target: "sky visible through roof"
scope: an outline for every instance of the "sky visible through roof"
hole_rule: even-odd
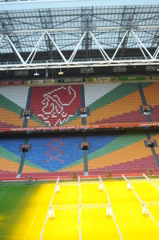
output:
[[[159,1],[157,0],[150,0],[152,1],[146,0],[126,0],[128,1],[122,0],[79,0],[50,0],[42,1],[38,0],[20,1],[14,0],[10,1],[4,0],[0,0],[0,11],[10,10],[27,9],[32,9],[39,8],[37,9],[44,8],[61,8],[80,7],[84,7],[95,6],[93,7],[102,6],[110,6],[129,5],[159,5]]]

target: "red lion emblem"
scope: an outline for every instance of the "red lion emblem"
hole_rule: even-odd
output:
[[[70,86],[59,86],[53,90],[44,94],[43,95],[43,99],[41,103],[42,105],[42,113],[41,113],[37,115],[43,119],[47,124],[56,126],[68,121],[67,120],[72,116],[72,115],[69,109],[70,109],[71,104],[73,103],[76,98],[76,91]]]

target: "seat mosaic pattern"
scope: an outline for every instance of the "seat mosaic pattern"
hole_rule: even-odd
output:
[[[32,109],[36,117],[37,118],[47,126],[59,126],[68,121],[69,118],[77,113],[77,108],[81,107],[81,102],[80,85],[75,85],[63,86],[59,85],[61,86],[56,86],[36,87],[32,87],[32,91],[31,104],[30,109]],[[29,127],[33,126],[33,124],[29,122],[28,125]]]
[[[31,144],[32,148],[31,152],[28,152],[26,157],[27,161],[31,164],[35,164],[37,167],[37,173],[39,168],[39,170],[43,170],[46,172],[65,172],[65,167],[66,169],[68,165],[71,165],[75,167],[75,171],[77,172],[78,170],[78,166],[76,169],[76,162],[77,160],[82,158],[83,154],[83,153],[79,148],[79,143],[83,141],[81,136],[57,136],[52,137],[45,137],[33,138],[33,137],[29,139],[29,144]]]

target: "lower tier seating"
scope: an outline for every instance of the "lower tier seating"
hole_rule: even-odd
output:
[[[25,159],[21,177],[25,177],[30,176],[38,178],[41,176],[48,178],[63,176],[69,177],[74,173],[82,175],[84,174],[84,162],[88,161],[88,172],[90,176],[110,173],[115,174],[131,174],[146,173],[148,169],[153,169],[154,171],[158,171],[159,161],[159,151],[158,147],[159,139],[159,134],[155,131],[151,131],[149,132],[151,139],[155,140],[157,145],[154,147],[155,155],[150,147],[147,147],[145,142],[149,135],[144,131],[107,131],[102,133],[102,132],[71,134],[57,134],[45,136],[28,136],[27,142],[30,146],[29,152],[23,153],[19,150],[19,146],[27,141],[26,140],[22,137],[0,137],[0,178],[9,175],[15,177],[18,172],[22,157],[25,153]],[[89,145],[88,150],[81,150],[81,143],[86,141]]]
[[[26,160],[31,164],[37,165],[36,169],[37,173],[38,171],[47,172],[49,176],[50,174],[48,173],[54,173],[59,176],[61,172],[64,175],[70,175],[71,171],[64,170],[70,166],[74,166],[76,169],[76,172],[79,172],[78,166],[77,169],[76,167],[78,159],[82,158],[83,154],[83,152],[79,149],[79,145],[82,141],[82,137],[80,136],[67,136],[61,135],[63,136],[59,136],[43,137],[35,138],[33,137],[29,139],[29,144],[31,144],[31,151],[27,153]],[[34,169],[30,170],[28,173],[24,166],[22,176],[29,174],[33,174],[34,173]],[[83,172],[83,169],[80,171]]]

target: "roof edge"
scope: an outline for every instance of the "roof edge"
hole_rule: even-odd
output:
[[[146,0],[127,0],[125,3],[125,0],[116,1],[116,0],[69,0],[45,0],[47,1],[41,0],[36,0],[22,1],[12,0],[14,1],[1,2],[0,0],[0,5],[1,11],[23,10],[32,9],[39,9],[44,8],[42,9],[49,8],[53,9],[62,8],[72,8],[91,7],[98,7],[111,6],[111,7],[115,6],[142,5],[147,5],[152,6],[153,5],[158,5],[159,7],[159,3],[158,0],[151,0],[151,5],[150,4],[150,1]]]

